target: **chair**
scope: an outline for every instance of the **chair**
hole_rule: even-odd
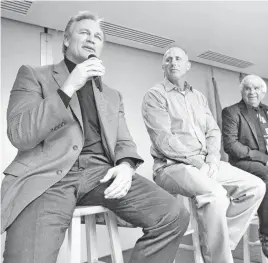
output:
[[[255,216],[251,222],[248,228],[243,237],[243,253],[244,263],[250,263],[250,246],[260,246],[261,252],[261,257],[262,263],[268,263],[268,258],[266,258],[262,251],[261,245],[259,240],[255,242],[251,242],[249,239],[249,233],[251,224],[252,225],[259,225],[259,220],[257,216]]]
[[[116,216],[108,209],[101,206],[85,206],[83,207],[77,207],[74,212],[72,221],[68,230],[62,247],[59,254],[57,262],[80,263],[81,261],[81,217],[85,218],[86,241],[87,251],[87,263],[98,263],[102,262],[98,260],[97,249],[96,219],[97,214],[103,213],[105,217],[106,226],[107,226],[110,239],[111,251],[112,263],[123,263],[123,258],[122,251],[119,238],[118,230],[116,220]]]

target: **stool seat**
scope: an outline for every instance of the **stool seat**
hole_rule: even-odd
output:
[[[95,214],[107,212],[111,211],[109,209],[102,206],[79,206],[74,210],[73,217],[80,217],[82,216]]]
[[[72,221],[68,229],[62,246],[58,258],[57,263],[81,263],[81,217],[84,217],[85,221],[86,240],[87,254],[87,263],[96,263],[101,262],[98,260],[97,249],[96,216],[98,214],[103,213],[108,231],[110,240],[111,253],[112,263],[123,263],[123,257],[120,242],[117,224],[116,221],[116,217],[113,212],[106,208],[101,206],[83,206],[77,207],[74,211]]]

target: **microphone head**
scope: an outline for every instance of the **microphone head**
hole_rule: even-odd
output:
[[[91,53],[88,57],[88,59],[95,58],[97,58],[95,54]]]

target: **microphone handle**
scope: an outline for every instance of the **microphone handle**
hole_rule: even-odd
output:
[[[102,81],[100,76],[94,76],[93,78],[97,87],[101,93],[103,90]]]

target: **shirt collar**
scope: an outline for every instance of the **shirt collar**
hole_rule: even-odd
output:
[[[76,66],[76,64],[71,61],[65,56],[64,57],[64,61],[69,71],[70,74]]]
[[[169,92],[170,91],[173,89],[178,90],[176,86],[170,82],[166,77],[163,82],[165,89],[165,90]],[[184,82],[185,90],[186,91],[192,91],[192,86],[186,81]]]
[[[258,104],[260,105],[258,107],[254,107],[249,105],[245,103],[248,110],[252,110],[259,111],[261,109],[262,110],[263,109],[262,104]]]

